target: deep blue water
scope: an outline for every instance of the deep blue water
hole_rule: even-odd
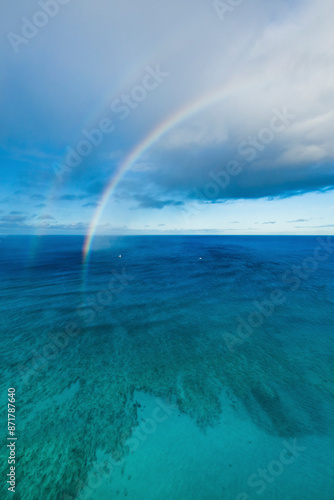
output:
[[[125,498],[139,500],[231,499],[328,500],[334,498],[334,344],[333,333],[334,276],[332,239],[324,237],[176,236],[144,237],[97,237],[89,261],[84,265],[82,259],[83,237],[2,237],[0,244],[0,304],[1,326],[0,348],[2,393],[1,420],[6,427],[6,390],[14,386],[17,396],[17,499],[102,499]],[[6,478],[8,463],[3,459],[1,477]]]

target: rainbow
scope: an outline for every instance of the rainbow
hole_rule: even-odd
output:
[[[124,175],[138,160],[143,154],[146,151],[150,148],[161,138],[174,127],[199,112],[221,100],[227,97],[231,90],[236,90],[236,86],[231,84],[203,96],[199,99],[183,107],[160,124],[141,142],[134,148],[121,164],[102,195],[97,208],[90,223],[88,232],[86,236],[83,248],[83,259],[86,260],[89,255],[94,236],[99,222],[110,197]]]

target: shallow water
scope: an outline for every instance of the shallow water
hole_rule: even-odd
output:
[[[83,267],[81,253],[82,239],[73,237],[9,238],[2,239],[0,263],[2,275],[0,294],[2,394],[1,419],[6,423],[6,389],[15,386],[17,397],[17,499],[96,499],[123,498],[142,500],[231,499],[328,500],[334,498],[334,389],[333,358],[334,350],[332,314],[334,301],[333,256],[323,237],[323,251],[315,254],[320,242],[314,237],[225,237],[147,237],[97,238],[88,265]],[[279,290],[280,304],[268,303],[274,290]],[[2,463],[2,478],[7,474],[7,463]]]

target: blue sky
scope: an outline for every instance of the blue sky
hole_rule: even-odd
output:
[[[334,136],[333,44],[334,36],[332,25],[334,6],[331,0],[308,1],[258,0],[234,2],[217,2],[202,0],[182,0],[171,2],[156,0],[99,0],[98,4],[87,0],[13,0],[2,5],[0,54],[2,63],[0,102],[1,119],[0,140],[1,179],[0,196],[0,233],[5,234],[86,234],[106,188],[116,176],[118,180],[98,218],[95,229],[98,234],[333,234]],[[126,168],[121,170],[128,155],[145,140],[147,145]],[[147,140],[157,130],[154,141]]]

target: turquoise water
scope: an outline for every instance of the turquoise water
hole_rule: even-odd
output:
[[[228,499],[331,500],[334,496],[334,417],[333,332],[334,276],[332,239],[307,237],[134,237],[97,239],[88,266],[82,264],[82,239],[71,237],[18,238],[8,237],[1,240],[1,338],[0,342],[2,397],[1,420],[6,428],[6,398],[8,386],[16,388],[17,420],[17,481],[15,499],[131,499],[142,500]],[[4,445],[1,466],[2,478],[7,474],[7,451]],[[3,495],[10,495],[3,480]]]

